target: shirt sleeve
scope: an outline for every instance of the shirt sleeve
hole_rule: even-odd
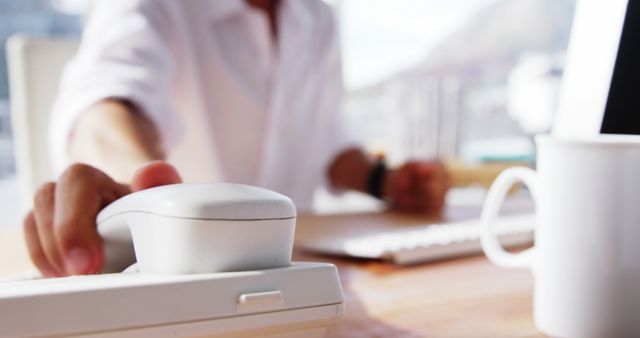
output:
[[[327,173],[330,166],[339,154],[348,149],[361,147],[359,143],[349,134],[346,125],[346,120],[344,116],[343,99],[344,91],[340,42],[336,20],[331,9],[327,5],[323,4],[321,27],[320,31],[324,32],[323,37],[322,49],[324,54],[321,64],[325,78],[321,92],[321,112],[327,116],[326,141],[324,172]],[[327,174],[325,174],[324,185],[331,193],[340,193],[330,185]]]
[[[82,40],[77,54],[66,66],[61,80],[60,89],[50,117],[50,150],[54,169],[58,174],[69,164],[68,153],[69,140],[73,125],[82,112],[99,101],[110,98],[124,99],[132,103],[155,124],[159,130],[165,149],[177,141],[180,126],[170,98],[170,86],[173,70],[172,54],[169,46],[170,34],[170,21],[163,9],[160,1],[138,0],[99,0],[94,2],[94,8],[84,31]]]

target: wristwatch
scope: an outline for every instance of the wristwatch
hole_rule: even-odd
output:
[[[369,174],[368,181],[367,189],[368,193],[374,197],[379,199],[383,199],[383,189],[384,181],[387,171],[386,164],[383,158],[378,158],[375,163]]]

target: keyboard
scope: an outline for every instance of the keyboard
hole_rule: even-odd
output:
[[[311,252],[333,255],[372,259],[380,259],[400,265],[408,265],[483,253],[480,242],[481,224],[479,218],[474,220],[439,224],[420,225],[360,235],[356,234],[328,236],[301,243],[300,247]],[[533,213],[524,215],[504,216],[500,217],[495,225],[495,230],[502,245],[506,248],[524,247],[533,244],[535,220]]]

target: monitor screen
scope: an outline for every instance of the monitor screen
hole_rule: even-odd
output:
[[[601,133],[616,134],[640,134],[640,1],[630,0],[628,3],[613,73],[601,128]]]
[[[640,14],[638,10],[638,0],[578,0],[567,57],[558,109],[552,129],[554,135],[564,137],[588,137],[603,133],[640,134],[640,126],[634,121],[640,113],[640,91],[637,90],[640,79],[639,65],[640,59],[638,45],[640,30]]]

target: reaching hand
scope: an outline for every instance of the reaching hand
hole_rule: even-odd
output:
[[[83,164],[75,164],[66,169],[57,182],[49,182],[40,187],[34,198],[34,210],[27,215],[24,221],[24,230],[26,242],[32,261],[44,276],[49,277],[96,273],[100,272],[104,264],[104,256],[101,239],[98,234],[96,226],[96,217],[99,211],[115,200],[131,192],[167,184],[180,183],[181,179],[175,168],[161,160],[145,165],[136,172],[130,187],[116,182],[103,172],[93,167]]]
[[[410,162],[397,169],[388,172],[384,183],[384,194],[390,201],[392,207],[402,211],[434,213],[441,211],[444,206],[446,193],[450,186],[449,177],[447,172],[442,164],[438,162]]]

